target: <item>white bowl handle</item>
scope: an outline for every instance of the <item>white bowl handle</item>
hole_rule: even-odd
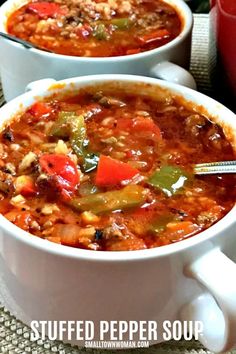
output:
[[[56,82],[57,81],[51,78],[45,78],[47,79],[43,79],[31,82],[26,86],[25,91],[26,92],[37,89],[44,89],[48,88],[48,87]]]
[[[201,295],[188,305],[185,305],[181,312],[181,319],[189,321],[201,321],[203,324],[203,331],[199,338],[200,342],[206,347],[214,352],[223,352],[233,348],[236,344],[236,264],[218,249],[214,249],[203,256],[186,268],[185,273],[186,275],[195,279],[201,283],[209,292]]]
[[[197,89],[197,86],[195,81],[193,77],[188,71],[181,67],[173,63],[166,61],[157,64],[151,69],[150,74],[155,77],[168,81],[185,86],[191,88],[195,90]]]

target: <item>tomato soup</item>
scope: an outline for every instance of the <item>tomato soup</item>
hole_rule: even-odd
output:
[[[95,57],[107,57],[128,55],[135,54],[157,48],[171,41],[179,35],[182,26],[180,17],[174,8],[162,0],[109,0],[105,1],[93,0],[55,0],[50,2],[44,1],[36,1],[28,3],[12,13],[8,20],[7,27],[7,31],[11,34],[35,44],[43,49],[49,50],[55,53],[74,56]]]
[[[131,94],[104,86],[96,92],[91,88],[62,97],[53,97],[35,103],[5,126],[0,137],[0,212],[9,220],[24,230],[43,239],[68,246],[98,251],[111,251],[138,250],[162,246],[177,242],[197,234],[217,222],[232,208],[235,202],[235,175],[196,176],[193,172],[193,165],[197,163],[235,159],[235,154],[221,127],[197,110],[173,97],[161,100],[139,94]]]

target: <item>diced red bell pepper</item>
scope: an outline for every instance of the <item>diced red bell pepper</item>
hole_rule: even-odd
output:
[[[55,180],[57,186],[64,195],[66,191],[73,192],[76,186],[80,180],[78,171],[75,164],[68,156],[61,154],[45,154],[40,157],[39,161],[42,171],[47,173],[50,176],[54,176]]]
[[[55,17],[59,15],[64,15],[66,14],[66,10],[61,8],[58,4],[51,2],[41,1],[43,2],[33,2],[28,4],[28,10],[37,14],[39,17],[44,18],[51,17]]]
[[[28,113],[29,113],[35,117],[35,118],[39,118],[47,116],[52,112],[52,108],[50,106],[43,102],[36,102],[29,108]]]
[[[37,193],[36,189],[34,185],[30,185],[26,186],[22,189],[21,194],[26,197],[29,197],[35,195]]]
[[[95,183],[97,186],[104,187],[113,185],[117,185],[124,181],[132,179],[135,175],[139,174],[139,171],[131,166],[127,163],[125,163],[107,156],[101,155],[99,161],[97,169],[97,171]]]
[[[133,131],[149,131],[153,133],[158,137],[161,137],[161,132],[159,127],[154,122],[151,118],[143,117],[144,116],[139,116],[134,119],[133,120]]]
[[[156,135],[157,138],[161,138],[161,132],[159,127],[154,122],[151,118],[140,116],[137,117],[132,119],[120,118],[119,120],[118,118],[116,130],[121,131],[140,132],[144,131],[142,132],[148,131]]]
[[[149,33],[148,33],[144,35],[140,36],[138,36],[138,40],[141,44],[145,45],[146,44],[150,44],[156,41],[162,40],[169,37],[170,35],[169,31],[165,29],[160,29],[153,32]]]

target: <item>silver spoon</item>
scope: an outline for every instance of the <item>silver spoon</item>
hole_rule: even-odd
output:
[[[236,173],[236,160],[232,161],[226,161],[207,163],[203,163],[194,165],[194,173],[197,175],[217,174]]]
[[[18,38],[12,35],[2,32],[0,32],[0,36],[11,41],[18,43],[22,45],[26,48],[28,49],[32,49],[32,48],[48,52],[52,53],[52,51],[42,48],[36,45],[24,40]]]

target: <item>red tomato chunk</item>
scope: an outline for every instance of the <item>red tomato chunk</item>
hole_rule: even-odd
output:
[[[46,18],[51,17],[55,17],[59,15],[65,15],[66,11],[61,8],[58,4],[49,2],[42,2],[44,1],[40,2],[32,3],[28,4],[28,10],[32,12],[37,14],[39,17]]]
[[[39,161],[42,171],[50,176],[54,177],[55,182],[59,189],[73,192],[78,184],[79,182],[79,176],[77,168],[74,162],[68,157],[62,154],[45,154],[40,157]]]
[[[139,171],[131,166],[127,163],[122,162],[103,155],[101,155],[99,161],[98,168],[97,166],[96,182],[95,180],[96,185],[101,187],[112,186],[118,185],[125,181],[131,180],[133,177],[139,174]]]
[[[52,112],[52,108],[51,108],[46,104],[42,102],[36,102],[35,104],[31,106],[31,108],[27,111],[36,118],[42,118],[42,116],[46,116]]]

